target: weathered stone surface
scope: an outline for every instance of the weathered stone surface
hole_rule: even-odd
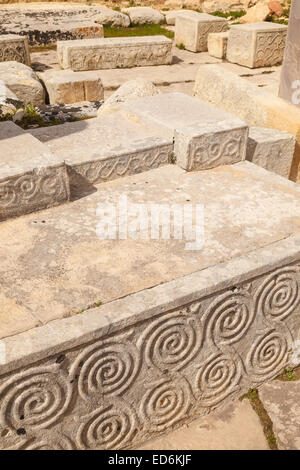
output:
[[[227,120],[205,124],[197,124],[186,127],[176,128],[175,133],[175,139],[174,152],[177,164],[186,170],[191,171],[202,170],[235,163],[239,161],[245,160],[248,132],[248,126],[237,118],[231,120]]]
[[[194,11],[190,11],[186,12],[184,11],[177,16],[175,27],[175,42],[177,46],[182,45],[188,50],[195,52],[208,51],[207,42],[209,33],[216,32],[226,31],[227,27],[227,21],[226,19],[203,13],[198,13]]]
[[[48,93],[50,104],[67,104],[85,101],[98,101],[103,100],[104,96],[103,86],[100,78],[93,72],[73,72],[72,70],[54,71],[50,70],[43,73],[39,74],[40,79],[42,80]]]
[[[100,24],[105,25],[115,26],[128,27],[130,24],[130,20],[129,16],[121,12],[115,10],[109,9],[103,9],[103,10],[100,14],[95,21]]]
[[[273,428],[279,449],[284,450],[300,450],[300,430],[299,426],[300,416],[300,381],[287,381],[287,382],[276,380],[270,383],[264,384],[259,390],[259,395],[262,402],[273,423]]]
[[[154,85],[149,81],[142,78],[137,78],[137,79],[126,82],[117,89],[105,102],[100,108],[98,114],[99,115],[110,113],[119,110],[121,104],[127,101],[146,96],[153,96],[159,94],[160,90]]]
[[[69,123],[58,126],[30,130],[30,133],[47,145],[51,151],[66,162],[73,170],[70,175],[71,181],[71,190],[76,193],[86,191],[86,187],[90,188],[91,184],[101,183],[127,175],[149,170],[168,163],[173,153],[173,138],[166,137],[153,126],[146,125],[128,120],[118,112],[108,116],[104,116],[92,120]]]
[[[245,15],[239,19],[240,24],[241,23],[251,23],[262,22],[266,20],[270,14],[270,10],[267,4],[265,3],[257,3],[259,4],[255,5],[247,11],[246,15]]]
[[[268,22],[263,22],[244,25],[233,25],[230,29],[227,50],[227,57],[228,61],[252,68],[262,67],[275,65],[281,63],[283,58],[287,32],[287,26]]]
[[[62,69],[70,68],[75,71],[118,68],[141,66],[170,64],[172,60],[172,41],[164,36],[144,36],[142,37],[121,37],[75,41],[58,41],[57,46],[58,59]]]
[[[0,234],[0,249],[1,305],[0,313],[10,318],[19,310],[34,311],[43,327],[5,338],[1,343],[0,390],[1,448],[64,448],[92,449],[137,447],[141,443],[182,426],[239,397],[249,389],[273,378],[292,363],[300,331],[300,261],[299,246],[300,187],[248,162],[241,163],[203,172],[188,173],[173,165],[148,172],[147,176],[140,174],[102,185],[101,189],[78,201],[2,224]],[[134,203],[186,203],[187,198],[196,203],[203,202],[205,209],[205,244],[201,251],[186,253],[182,240],[100,240],[96,234],[100,203],[117,203],[124,193]],[[113,298],[117,299],[95,309],[91,308],[70,318],[62,317]],[[32,408],[34,402],[43,403],[44,407]],[[170,397],[170,407],[164,406],[166,396]]]
[[[66,167],[62,159],[56,157],[46,146],[29,134],[25,133],[22,129],[11,122],[4,122],[0,124],[0,146],[1,150],[0,171],[0,220],[17,216],[59,204],[69,199],[69,184]]]
[[[217,65],[203,65],[199,69],[196,79],[194,90],[194,96],[198,97],[199,99],[212,104],[229,113],[231,113],[246,121],[249,125],[277,129],[293,134],[296,138],[296,146],[290,175],[290,179],[297,180],[300,157],[300,111],[294,106],[286,102],[282,99],[265,92],[248,81],[232,73]]]
[[[17,61],[29,66],[31,65],[30,58],[28,38],[24,36],[22,36],[11,34],[6,35],[0,35],[0,62],[5,61]]]
[[[173,11],[168,11],[164,12],[165,14],[165,19],[167,24],[170,25],[175,25],[176,17],[183,12],[181,11],[183,10],[171,10]],[[193,10],[186,10],[186,9],[183,11],[188,12]]]
[[[0,116],[2,117],[6,115],[12,115],[16,112],[17,108],[23,106],[23,104],[17,97],[5,84],[1,79],[0,81]]]
[[[270,1],[268,4],[269,10],[270,8],[271,13],[273,13],[278,17],[282,16],[284,12],[283,8],[280,2],[278,1]]]
[[[221,409],[213,412],[177,429],[177,430],[164,435],[159,438],[145,443],[138,450],[238,450],[270,450],[263,432],[261,424],[257,415],[247,400],[238,401],[230,403]]]
[[[208,51],[211,56],[222,59],[226,58],[227,46],[228,39],[229,35],[229,32],[222,32],[220,33],[210,33],[208,36]]]
[[[121,11],[129,16],[131,24],[135,25],[140,24],[159,24],[164,22],[164,15],[160,12],[150,7],[146,7],[140,6],[142,7],[135,7],[123,8]]]
[[[41,105],[37,106],[36,110],[40,115],[42,119],[48,122],[58,121],[61,123],[67,122],[71,122],[77,119],[89,118],[93,117],[97,117],[98,110],[103,103],[103,101],[82,101],[84,102],[79,102],[68,104]]]
[[[44,89],[36,74],[35,74],[31,68],[19,62],[11,61],[0,62],[0,80],[4,82],[6,85],[18,98],[20,100],[26,104],[31,104],[36,105],[45,103],[45,94]]]
[[[269,129],[258,127],[250,127],[247,148],[246,159],[257,165],[261,166],[269,171],[274,172],[284,177],[288,178],[289,176],[295,148],[296,139],[293,135],[274,129]]]

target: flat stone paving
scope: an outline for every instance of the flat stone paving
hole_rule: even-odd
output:
[[[0,236],[0,325],[1,337],[6,337],[48,322],[56,318],[66,317],[81,311],[98,302],[104,303],[203,269],[252,251],[288,237],[300,229],[300,187],[247,162],[196,173],[187,173],[173,165],[167,165],[158,169],[112,181],[93,188],[95,192],[74,202],[1,223]],[[120,195],[128,195],[129,202],[142,203],[200,203],[204,205],[205,223],[205,244],[201,251],[186,251],[184,240],[100,240],[95,233],[99,220],[96,214],[99,203],[117,203]]]
[[[258,417],[247,400],[231,402],[219,410],[215,411],[192,422],[188,425],[183,426],[177,430],[169,433],[159,438],[149,441],[136,450],[240,450],[270,450]]]

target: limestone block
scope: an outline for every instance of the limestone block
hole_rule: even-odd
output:
[[[160,90],[154,85],[149,81],[142,78],[137,78],[137,79],[126,82],[117,89],[105,102],[99,109],[98,114],[99,115],[110,113],[119,110],[121,104],[127,101],[146,96],[152,96],[160,94]]]
[[[115,10],[109,9],[103,9],[103,10],[94,22],[104,25],[114,26],[127,27],[130,25],[130,20],[129,16],[121,12]]]
[[[230,29],[227,48],[227,57],[228,61],[252,68],[265,67],[282,63],[285,46],[287,33],[287,26],[268,22],[260,22],[243,25],[233,25]]]
[[[103,99],[104,95],[104,90],[100,77],[94,72],[74,72],[71,70],[55,71],[47,71],[39,75],[40,79],[43,81],[48,93],[50,104],[66,104],[75,103],[83,101],[99,101]]]
[[[272,129],[257,127],[250,127],[247,148],[246,159],[257,165],[261,166],[266,169],[287,178],[289,177],[296,141],[294,136],[288,133]]]
[[[208,36],[208,51],[211,56],[222,59],[226,57],[227,45],[229,34],[229,32],[223,32],[219,33],[210,33]]]
[[[208,51],[207,42],[209,33],[226,31],[227,27],[227,19],[222,18],[204,13],[198,13],[194,11],[184,11],[176,17],[175,32],[175,42],[177,46],[182,45],[188,50],[195,52]]]
[[[170,64],[172,60],[172,41],[164,36],[143,36],[141,37],[122,37],[95,39],[76,41],[59,41],[57,44],[57,51],[59,63],[63,69],[69,68],[75,71],[93,70],[156,65]]]
[[[261,22],[265,21],[270,14],[271,13],[270,9],[266,3],[259,3],[248,9],[246,15],[245,15],[239,19],[240,24],[241,23],[250,23]]]
[[[123,8],[121,11],[129,16],[131,24],[135,25],[140,24],[160,24],[164,22],[164,16],[161,12],[150,7],[131,7],[127,8]]]
[[[12,34],[5,35],[0,35],[0,62],[5,61],[16,61],[24,64],[29,66],[31,65],[28,38],[25,36],[16,35]]]
[[[19,101],[17,97],[5,84],[1,79],[0,81],[0,117],[2,117],[8,115],[13,115],[16,111],[18,107],[22,107],[23,106],[23,102]]]
[[[245,159],[248,133],[248,126],[237,118],[231,120],[227,120],[203,124],[195,124],[187,127],[177,128],[175,131],[174,156],[175,154],[177,164],[186,170],[191,171],[203,170],[223,165],[232,164]]]
[[[65,202],[69,199],[69,181],[66,167],[62,159],[57,157],[42,143],[13,123],[8,121],[0,124],[0,142],[1,150],[0,173],[0,220],[6,219],[49,207]]]
[[[179,14],[182,14],[182,10],[173,10],[164,12],[165,14],[165,19],[167,24],[170,25],[175,25],[175,23],[176,19]],[[184,12],[188,12],[193,10],[186,10],[185,8]]]
[[[12,61],[0,62],[0,80],[4,82],[9,89],[23,102],[27,105],[28,104],[38,105],[45,103],[45,94],[44,89],[35,72],[29,67],[19,62]]]
[[[298,170],[300,159],[300,110],[282,99],[265,92],[247,80],[233,73],[228,71],[219,65],[204,65],[199,68],[195,83],[194,94],[199,99],[216,106],[223,110],[233,114],[246,121],[249,125],[277,129],[290,133],[296,137],[296,144],[291,171],[289,177],[293,180],[297,180]]]

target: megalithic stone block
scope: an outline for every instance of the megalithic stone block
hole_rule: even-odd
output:
[[[0,62],[7,61],[16,61],[24,64],[29,66],[31,65],[29,47],[29,42],[27,37],[22,35],[9,34],[5,35],[0,35]]]

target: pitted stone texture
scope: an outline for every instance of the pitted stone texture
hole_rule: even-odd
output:
[[[121,11],[129,16],[132,25],[145,24],[160,24],[164,22],[164,15],[160,12],[150,7],[145,7],[136,7],[122,8]]]
[[[227,30],[227,21],[226,19],[204,13],[198,13],[194,11],[190,11],[186,12],[184,11],[176,16],[175,33],[175,42],[177,46],[182,45],[188,50],[195,52],[200,52],[208,50],[207,42],[209,33],[216,32],[222,32]]]
[[[0,62],[5,61],[17,61],[29,66],[31,65],[30,58],[28,38],[25,36],[16,35],[12,34],[6,35],[0,35]]]
[[[283,59],[287,33],[287,26],[268,22],[259,22],[255,23],[242,25],[234,25],[230,28],[227,49],[227,57],[228,61],[251,68],[263,67],[276,65],[281,63]]]
[[[0,146],[1,150],[0,173],[0,220],[4,220],[8,218],[17,216],[56,205],[69,200],[69,182],[66,167],[63,161],[55,156],[48,148],[36,139],[11,122],[0,123]]]
[[[45,103],[45,94],[44,89],[35,72],[28,66],[16,61],[8,61],[6,62],[0,62],[0,80],[4,82],[9,89],[25,104],[30,104],[37,105]]]
[[[191,171],[202,170],[235,163],[239,161],[245,160],[248,132],[248,126],[238,119],[228,120],[205,124],[198,124],[187,127],[177,128],[175,133],[174,156],[175,154],[177,164],[186,170]]]
[[[39,74],[40,79],[42,80],[48,93],[50,104],[69,104],[84,101],[99,101],[104,99],[104,90],[100,77],[93,72],[74,72],[71,70],[55,71],[49,71]]]
[[[270,383],[264,384],[259,390],[259,395],[267,412],[271,419],[273,424],[273,430],[276,437],[279,449],[284,450],[300,450],[300,429],[299,425],[300,419],[300,381],[282,381],[276,380]]]
[[[173,140],[163,135],[158,129],[128,120],[118,112],[113,114],[90,120],[65,124],[58,126],[30,130],[31,134],[44,143],[73,170],[70,174],[72,192],[78,194],[82,189],[83,193],[92,184],[101,183],[124,176],[146,171],[168,163],[173,154]]]
[[[100,108],[98,112],[98,115],[106,114],[120,110],[120,105],[126,101],[147,96],[152,96],[160,94],[160,90],[154,85],[149,81],[142,78],[137,78],[137,79],[126,82],[117,89],[105,102]]]
[[[172,41],[164,36],[143,36],[139,37],[123,37],[83,40],[81,41],[59,41],[57,44],[57,51],[59,63],[63,69],[69,68],[76,71],[118,68],[154,65],[170,64],[172,61]]]
[[[297,141],[295,149],[291,171],[289,177],[296,181],[300,175],[298,176],[300,156],[300,111],[294,106],[288,103],[282,99],[265,92],[261,89],[235,74],[226,70],[222,67],[214,65],[204,65],[200,67],[195,81],[194,94],[199,99],[216,106],[223,110],[233,114],[246,121],[249,125],[276,129],[287,132],[295,136]]]
[[[229,35],[229,32],[222,32],[220,33],[210,33],[208,36],[208,51],[211,56],[222,59],[226,58],[227,46],[228,39]]]
[[[95,21],[100,24],[105,25],[113,26],[128,27],[130,24],[130,20],[129,16],[121,12],[110,9],[103,9],[103,10],[100,14]]]
[[[250,127],[249,132],[249,136],[247,146],[247,150],[246,159],[257,165],[261,166],[266,169],[287,178],[289,176],[294,153],[296,140],[294,136],[285,132],[279,131],[275,129],[271,129],[256,127]]]

